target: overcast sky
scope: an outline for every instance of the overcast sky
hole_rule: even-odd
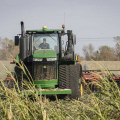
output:
[[[119,36],[120,34],[120,0],[0,0],[0,37],[5,38],[3,37],[7,37],[14,40],[14,36],[20,33],[20,21],[24,21],[25,23],[25,28],[28,29],[40,29],[45,25],[49,28],[61,28],[61,25],[65,23],[66,29],[71,29],[76,34],[77,38],[76,52],[80,54],[81,55],[83,55],[82,50],[83,46],[88,44],[91,43],[95,46],[95,49],[99,48],[99,46],[103,45],[107,45],[113,47],[114,47],[115,43],[114,44],[113,37],[115,36]]]

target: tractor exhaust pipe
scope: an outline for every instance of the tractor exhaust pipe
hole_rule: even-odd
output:
[[[21,20],[21,36],[23,37],[25,33],[24,24],[23,20],[22,22]]]
[[[27,52],[26,47],[27,47],[26,42],[25,31],[24,27],[24,23],[25,22],[21,21],[21,31],[20,44],[20,56],[21,60],[24,60],[26,57],[26,50]]]

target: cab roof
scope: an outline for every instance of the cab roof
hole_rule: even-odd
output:
[[[51,32],[49,33],[53,32],[51,33],[62,31],[60,32],[64,32],[64,30],[62,29],[40,29],[38,30],[26,30],[26,33],[40,33],[49,32],[47,33]]]

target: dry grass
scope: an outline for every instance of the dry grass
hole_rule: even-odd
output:
[[[68,99],[64,100],[59,100],[58,101],[57,96],[55,101],[49,101],[47,98],[41,99],[42,97],[37,95],[36,93],[36,89],[30,84],[26,84],[28,85],[30,90],[34,93],[34,100],[32,100],[27,96],[23,96],[20,91],[16,91],[15,87],[14,89],[9,89],[5,87],[3,81],[0,81],[3,87],[0,86],[0,119],[3,120],[27,120],[76,120],[120,120],[119,118],[120,114],[120,90],[116,83],[114,81],[110,82],[106,77],[102,77],[98,75],[99,79],[100,79],[99,83],[95,83],[101,88],[101,91],[97,92],[93,92],[88,89],[84,96],[80,97],[79,100],[73,100]],[[5,95],[6,99],[1,99],[1,96]],[[108,73],[111,77],[112,80],[112,77],[108,70]],[[9,72],[6,68],[5,72]],[[23,68],[23,66],[20,67]],[[23,71],[25,71],[24,68]]]

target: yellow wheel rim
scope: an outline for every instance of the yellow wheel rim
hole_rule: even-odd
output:
[[[83,96],[83,85],[81,83],[81,96]]]

